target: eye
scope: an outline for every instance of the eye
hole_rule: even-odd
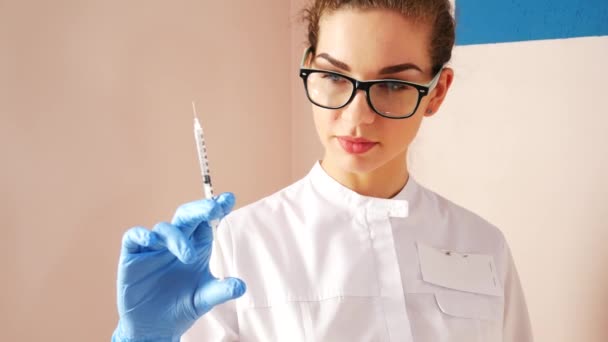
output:
[[[380,84],[379,83],[379,87],[391,91],[395,91],[395,92],[399,91],[403,91],[410,90],[412,87],[406,84],[401,83],[397,82],[385,82]]]
[[[342,77],[337,75],[327,73],[323,73],[325,74],[322,74],[322,78],[333,82],[336,83],[344,82],[346,80]]]

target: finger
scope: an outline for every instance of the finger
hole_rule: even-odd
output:
[[[243,280],[236,278],[226,278],[222,280],[216,279],[206,283],[196,291],[194,299],[194,304],[196,312],[201,316],[212,309],[216,305],[223,303],[229,300],[238,298],[244,294],[246,290],[246,285]]]
[[[122,239],[122,247],[123,253],[137,253],[142,252],[144,248],[152,246],[158,243],[156,236],[157,235],[145,228],[141,227],[134,227],[124,232]]]
[[[194,240],[198,242],[204,241],[208,242],[213,240],[213,233],[211,227],[214,223],[218,227],[221,223],[216,219],[201,223],[196,229],[192,236]],[[218,218],[222,218],[229,214],[233,207],[234,207],[235,201],[234,195],[231,193],[224,193],[214,198],[218,206]]]
[[[208,222],[210,217],[216,216],[217,212],[220,208],[214,200],[207,199],[186,203],[178,207],[171,222],[176,227],[182,231],[187,236],[191,236],[195,229],[204,222]]]
[[[196,260],[196,253],[191,242],[185,234],[175,226],[165,222],[161,222],[154,227],[153,232],[156,233],[161,244],[165,247],[182,262],[186,264],[190,264]]]
[[[190,236],[203,222],[208,222],[212,220],[221,218],[229,213],[234,205],[235,201],[234,195],[231,193],[224,193],[213,199],[206,199],[190,202],[182,205],[177,209],[171,222],[175,226],[181,230],[186,236]]]
[[[235,204],[235,197],[233,193],[229,192],[224,192],[217,197],[216,201],[220,206],[221,210],[218,217],[214,218],[216,219],[220,219],[229,214],[232,210]]]

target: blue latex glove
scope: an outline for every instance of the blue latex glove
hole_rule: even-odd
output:
[[[192,326],[197,319],[217,305],[242,295],[246,289],[244,281],[236,278],[217,279],[210,273],[209,262],[212,249],[212,232],[208,222],[214,219],[220,219],[230,212],[235,202],[234,197],[231,193],[225,193],[213,200],[202,200],[184,204],[178,208],[171,223],[158,223],[152,231],[141,227],[130,228],[123,236],[121,254],[118,267],[117,290],[117,302],[120,319],[111,341],[122,342],[134,342],[179,341],[181,335]]]

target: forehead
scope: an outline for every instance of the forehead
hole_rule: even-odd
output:
[[[319,25],[319,37],[316,52],[329,54],[333,57],[349,65],[354,71],[362,73],[372,73],[386,66],[407,63],[413,63],[421,67],[423,71],[430,71],[431,65],[429,50],[431,28],[429,24],[421,20],[410,19],[395,11],[380,9],[341,9],[324,14],[321,18]]]

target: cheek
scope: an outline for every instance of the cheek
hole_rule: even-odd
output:
[[[382,134],[384,144],[386,149],[393,150],[402,150],[408,147],[416,135],[420,124],[420,119],[413,117],[402,120],[392,120],[385,125],[383,125]]]
[[[319,107],[313,106],[313,119],[317,132],[323,143],[324,143],[327,138],[327,134],[332,131],[330,130],[333,120],[333,114],[332,112]]]

